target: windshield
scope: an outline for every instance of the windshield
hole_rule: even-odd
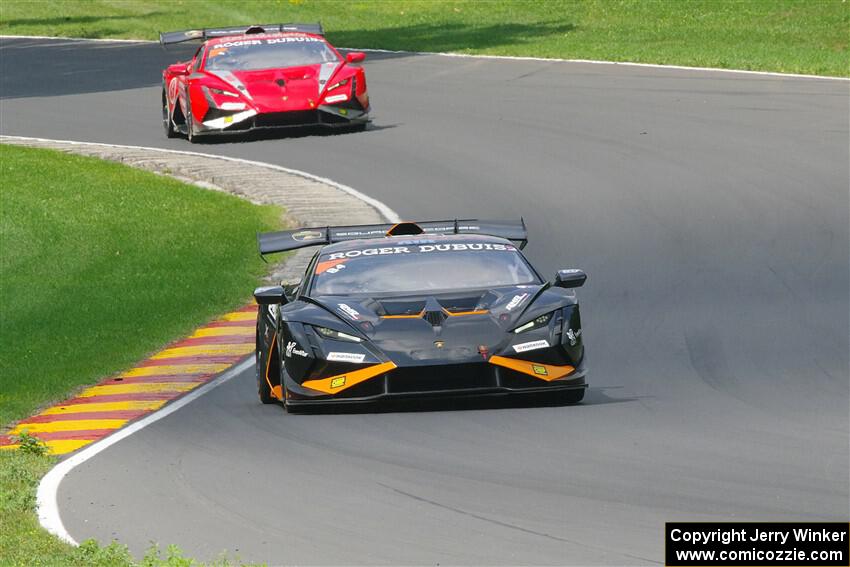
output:
[[[399,246],[373,247],[322,255],[316,265],[311,294],[317,295],[369,294],[434,292],[467,289],[483,289],[503,286],[541,283],[526,261],[514,246],[507,244],[473,242],[442,244],[398,242]]]
[[[239,39],[218,44],[209,49],[206,64],[206,70],[253,70],[310,65],[340,61],[335,52],[321,39],[305,36],[295,36],[261,39]]]

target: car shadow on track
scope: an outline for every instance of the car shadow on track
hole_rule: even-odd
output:
[[[414,398],[348,405],[304,407],[298,408],[296,414],[354,414],[377,413],[399,413],[504,409],[540,408],[547,407],[585,407],[606,404],[628,403],[639,399],[635,397],[613,398],[604,392],[612,388],[587,388],[584,400],[576,404],[566,403],[554,396],[543,394],[517,394],[475,397]]]
[[[369,124],[367,128],[345,127],[330,128],[322,127],[299,127],[219,134],[204,136],[196,136],[194,145],[213,145],[243,143],[267,140],[295,139],[309,137],[323,137],[342,136],[358,134],[366,134],[388,129],[397,128],[397,124],[378,125]]]

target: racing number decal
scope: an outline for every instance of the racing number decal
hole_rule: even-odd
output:
[[[177,78],[175,77],[171,79],[171,80],[168,86],[168,101],[175,101],[177,94]]]

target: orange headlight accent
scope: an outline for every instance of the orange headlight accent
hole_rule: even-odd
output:
[[[574,367],[569,365],[561,366],[538,363],[498,356],[492,356],[489,360],[490,363],[514,370],[534,377],[546,381],[552,381],[568,375],[575,371]]]
[[[302,386],[329,394],[335,394],[364,381],[389,371],[397,367],[393,362],[385,362],[379,364],[363,368],[346,373],[321,379],[311,380],[303,382]]]

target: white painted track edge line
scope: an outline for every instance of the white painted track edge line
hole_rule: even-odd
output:
[[[92,444],[57,464],[40,481],[37,492],[37,513],[40,524],[50,533],[72,545],[79,545],[77,541],[68,533],[61,519],[58,504],[58,488],[64,477],[76,467],[120,441],[153,423],[160,420],[187,405],[213,389],[233,378],[247,369],[254,363],[253,358],[248,358],[236,366],[232,367],[210,382],[199,387],[158,410],[101,440]]]
[[[57,499],[59,486],[64,477],[76,467],[118,442],[185,406],[214,388],[231,379],[249,367],[253,360],[249,358],[239,364],[229,369],[215,379],[158,410],[61,461],[42,478],[37,489],[36,506],[39,522],[45,530],[72,545],[78,545],[77,541],[68,533],[61,519]],[[0,142],[10,139],[26,141],[61,143],[72,145],[86,145],[155,151],[166,153],[199,156],[259,166],[288,173],[327,184],[359,199],[373,207],[390,222],[399,222],[400,218],[393,210],[383,203],[350,187],[331,180],[301,171],[266,163],[225,156],[189,151],[138,146],[51,139],[21,136],[0,135]]]
[[[392,50],[376,48],[358,48],[338,47],[342,50],[405,55],[440,56],[444,57],[503,60],[572,63],[637,67],[706,72],[744,74],[783,78],[850,81],[850,77],[843,77],[789,73],[736,69],[673,65],[635,62],[584,59],[547,58],[528,56],[515,56],[459,53],[449,52],[435,52]],[[159,42],[151,40],[113,39],[99,38],[81,38],[54,36],[0,35],[0,39],[36,39],[103,42],[139,43],[154,44]]]
[[[5,139],[25,140],[44,142],[61,143],[71,145],[85,145],[154,151],[173,154],[194,156],[217,159],[261,167],[295,175],[331,186],[352,196],[362,201],[376,209],[389,223],[397,223],[401,220],[398,214],[386,204],[355,189],[327,178],[311,174],[303,171],[268,163],[227,156],[190,151],[141,146],[52,139],[35,137],[8,135],[0,134],[0,143]]]

